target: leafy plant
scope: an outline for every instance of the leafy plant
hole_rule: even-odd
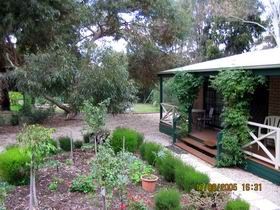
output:
[[[179,158],[175,157],[169,152],[164,152],[164,154],[156,159],[156,166],[160,174],[163,175],[164,179],[169,182],[174,182],[175,180],[175,171],[176,167],[180,167],[179,166],[184,164]]]
[[[57,191],[58,187],[58,183],[55,181],[51,182],[48,186],[48,189],[51,191]]]
[[[94,145],[90,143],[86,143],[82,145],[81,149],[84,151],[88,150],[92,150],[94,146]]]
[[[54,111],[50,109],[46,110],[40,109],[35,109],[30,106],[24,106],[19,112],[19,116],[20,120],[22,123],[31,124],[39,124],[41,123],[50,116],[51,116],[53,112]]]
[[[14,186],[10,185],[6,182],[0,181],[0,208],[1,210],[5,210],[4,203],[6,197],[8,193],[14,189]]]
[[[148,166],[142,161],[138,159],[134,160],[129,166],[129,177],[132,181],[134,183],[140,183],[141,179],[141,176],[145,174],[151,174],[153,172],[153,168],[150,166]]]
[[[179,102],[180,122],[182,129],[179,130],[179,135],[186,135],[188,132],[188,123],[187,125],[188,120],[189,110],[190,110],[193,103],[197,96],[199,88],[202,84],[203,82],[202,77],[198,77],[197,75],[183,72],[184,73],[177,73],[173,79],[171,85],[171,89],[173,93],[177,98]]]
[[[222,145],[222,152],[219,158],[218,163],[219,166],[234,166],[243,164],[245,156],[242,150],[242,146],[248,142],[250,138],[249,133],[249,129],[247,123],[249,119],[250,115],[249,110],[249,103],[255,90],[256,86],[260,84],[264,84],[265,81],[263,77],[253,75],[252,72],[243,70],[226,70],[220,72],[215,78],[211,80],[211,84],[218,92],[222,94],[224,103],[224,108],[223,112],[221,116],[223,120],[223,138],[221,143]]]
[[[82,147],[83,143],[82,141],[77,140],[75,141],[74,142],[74,147],[78,149],[80,149]]]
[[[148,207],[146,207],[143,201],[134,201],[130,200],[128,204],[128,210],[148,210]]]
[[[59,144],[61,149],[68,152],[71,151],[71,138],[67,136],[62,136],[64,137],[59,137],[58,140]]]
[[[17,185],[25,184],[28,183],[29,171],[29,166],[30,158],[26,151],[17,147],[13,147],[6,150],[0,154],[0,174],[3,179],[10,184]]]
[[[86,133],[84,134],[83,135],[83,139],[84,143],[90,143],[90,135],[92,134]]]
[[[179,210],[180,208],[180,194],[177,190],[173,189],[165,189],[163,190],[162,190],[156,195],[155,200],[155,209],[158,210]]]
[[[16,113],[12,113],[10,121],[11,125],[15,126],[19,124],[19,115]]]
[[[74,179],[71,184],[70,189],[71,192],[81,192],[85,193],[94,192],[96,189],[96,185],[94,184],[94,180],[92,176],[88,176],[80,175]]]
[[[69,159],[68,158],[65,162],[66,165],[68,166],[72,166],[73,164],[73,160]]]
[[[35,173],[36,167],[44,158],[54,150],[56,149],[49,141],[54,131],[54,129],[45,128],[41,126],[37,125],[32,125],[28,126],[25,126],[22,132],[17,135],[17,138],[18,142],[22,144],[27,148],[28,154],[30,158],[30,192],[30,204],[29,209],[37,208],[38,204],[36,193]]]
[[[235,199],[237,200],[232,200],[228,202],[225,208],[225,210],[249,210],[250,208],[249,202],[248,204],[246,201],[239,199]]]
[[[208,184],[210,181],[209,176],[205,174],[200,172],[195,171],[194,168],[191,167],[186,165],[178,165],[175,169],[175,179],[176,183],[179,188],[185,190],[183,191],[189,192],[193,189],[196,189],[199,184]]]
[[[140,152],[142,159],[147,161],[150,165],[155,165],[155,163],[157,156],[158,152],[162,150],[162,146],[156,143],[148,142],[144,142],[140,147]]]
[[[112,136],[111,142],[110,142],[113,149],[116,153],[123,150],[123,146],[126,148],[124,149],[130,152],[135,152],[143,142],[143,135],[136,131],[132,129],[126,128],[116,128],[113,133]]]

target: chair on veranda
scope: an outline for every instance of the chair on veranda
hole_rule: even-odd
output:
[[[204,116],[202,117],[197,118],[197,123],[199,128],[203,128],[201,127],[205,128],[206,123],[208,123],[212,121],[213,119],[214,108],[212,107],[211,107],[207,116],[204,114]]]
[[[280,117],[278,116],[267,116],[267,118],[266,116],[263,124],[268,126],[277,127],[279,128],[280,126]],[[265,135],[272,131],[271,129],[266,129],[259,127],[258,132],[258,137],[264,136]],[[272,134],[266,137],[266,139],[271,140],[273,140],[275,145],[276,138],[276,134],[274,134],[276,133]],[[267,146],[267,141],[264,141],[265,146]],[[268,141],[269,146],[271,142],[272,141]],[[266,130],[265,131],[265,132],[262,131]]]

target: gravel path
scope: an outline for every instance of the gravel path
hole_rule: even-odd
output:
[[[159,132],[159,113],[155,114],[125,114],[113,116],[110,115],[107,120],[107,128],[111,130],[119,126],[123,126],[132,128],[137,130],[145,134],[145,139],[150,141],[154,141],[162,144],[166,146],[171,144],[172,139],[168,136]],[[237,168],[216,168],[195,157],[190,154],[187,154],[185,160],[187,162],[190,164],[197,165],[203,170],[203,168],[210,168],[211,173],[215,172],[220,174],[239,184],[246,183],[262,183],[263,190],[255,193],[258,195],[271,201],[279,206],[280,206],[280,187],[270,182],[245,171]],[[45,124],[46,126],[51,127],[56,127],[55,137],[66,135],[71,135],[75,139],[82,139],[81,131],[84,129],[84,125],[81,115],[76,120],[68,121],[64,121],[62,117],[51,121]],[[15,143],[15,137],[17,132],[21,129],[17,127],[13,127],[13,129],[7,128],[0,130],[0,149],[8,145],[8,144]],[[223,180],[216,181],[222,183]],[[206,174],[208,172],[205,170]]]

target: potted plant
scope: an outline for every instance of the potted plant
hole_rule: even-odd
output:
[[[154,192],[156,187],[156,183],[158,179],[159,178],[155,175],[151,174],[146,174],[141,176],[142,183],[142,187],[145,191],[150,192]]]

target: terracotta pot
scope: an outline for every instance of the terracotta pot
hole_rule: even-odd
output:
[[[156,183],[158,179],[158,177],[154,175],[145,175],[141,176],[142,183],[142,187],[145,191],[150,192],[154,192],[156,188]]]

